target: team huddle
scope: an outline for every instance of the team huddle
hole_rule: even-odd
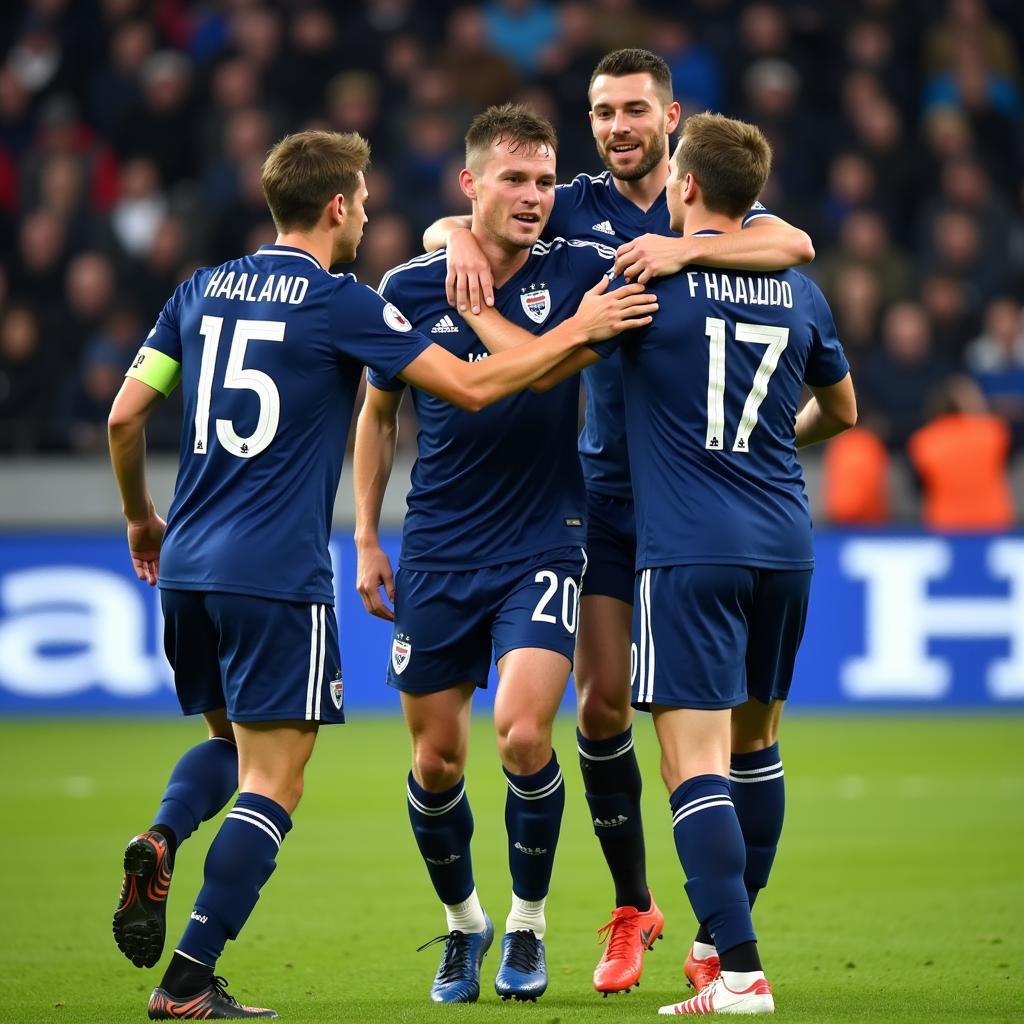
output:
[[[203,885],[148,1011],[151,1019],[228,1019],[278,1015],[235,1001],[214,969],[227,941],[240,935],[290,829],[319,725],[345,721],[328,538],[349,423],[364,365],[368,382],[354,442],[357,585],[368,612],[394,622],[386,681],[398,691],[413,750],[407,790],[411,830],[445,915],[441,960],[429,992],[433,1002],[474,1002],[495,929],[474,883],[471,850],[474,821],[465,775],[472,698],[496,664],[495,731],[504,773],[511,894],[494,985],[502,999],[537,1000],[548,986],[545,907],[566,796],[551,729],[572,671],[577,687],[579,761],[592,822],[610,873],[615,900],[593,986],[605,995],[632,989],[665,921],[647,885],[639,771],[630,727],[634,708],[652,713],[672,815],[673,834],[698,928],[684,970],[696,994],[661,1009],[664,1014],[771,1013],[775,1004],[760,959],[750,910],[769,877],[784,818],[784,778],[777,731],[806,617],[812,565],[811,525],[796,448],[832,437],[857,419],[848,366],[822,293],[793,267],[814,255],[807,238],[757,202],[771,167],[770,148],[758,128],[709,113],[688,118],[670,155],[681,114],[664,61],[645,50],[618,50],[600,61],[590,81],[591,128],[607,172],[556,186],[557,137],[548,121],[522,106],[491,107],[472,121],[459,183],[473,214],[437,222],[425,235],[426,254],[388,272],[377,293],[330,267],[354,260],[365,222],[367,145],[359,136],[312,131],[287,136],[269,152],[261,180],[279,237],[253,254],[195,274],[172,295],[127,375],[110,415],[110,443],[137,576],[161,587],[167,651],[183,713],[204,715],[211,736],[179,759],[150,828],[129,842],[113,929],[119,947],[136,966],[154,966],[164,951],[166,898],[178,847],[238,793],[207,853]],[[145,482],[145,420],[180,383],[184,404],[180,470],[167,524],[156,513]],[[420,426],[397,573],[377,538],[381,507],[394,457],[399,406],[408,386]],[[585,429],[576,439],[580,374],[586,394]]]

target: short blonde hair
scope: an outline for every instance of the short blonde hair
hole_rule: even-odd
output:
[[[688,173],[692,174],[700,187],[704,204],[709,211],[737,218],[746,213],[761,193],[771,168],[772,154],[770,145],[761,130],[754,125],[719,114],[705,112],[690,116],[684,123],[680,136],[681,143],[676,153],[677,173],[680,179]]]
[[[261,186],[278,231],[307,230],[316,225],[327,202],[339,193],[351,200],[359,185],[359,175],[369,166],[370,144],[358,134],[308,130],[284,136],[270,151],[261,170]]]

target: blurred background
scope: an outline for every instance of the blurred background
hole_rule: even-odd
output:
[[[733,0],[551,0],[306,2],[302,0],[34,0],[0,10],[0,663],[0,711],[173,708],[159,645],[157,604],[127,573],[116,494],[106,460],[105,417],[125,369],[174,286],[194,270],[252,250],[275,237],[259,188],[259,168],[269,146],[284,133],[309,126],[359,131],[372,142],[370,220],[354,271],[368,285],[419,251],[422,230],[438,216],[468,210],[456,184],[466,124],[485,105],[515,98],[544,112],[559,128],[559,180],[600,169],[588,127],[586,90],[592,67],[609,48],[647,46],[668,60],[684,113],[710,109],[751,120],[767,131],[776,159],[763,203],[812,235],[818,257],[806,270],[825,290],[853,368],[862,426],[804,460],[819,536],[815,605],[795,695],[808,702],[1024,704],[1024,541],[1015,534],[1024,504],[1024,6],[1014,0],[794,0],[774,3]],[[344,645],[351,700],[394,707],[380,680],[388,630],[367,620],[352,592],[351,483],[346,472],[336,510],[338,583]],[[154,495],[165,510],[175,471],[180,405],[173,397],[155,417],[149,435]],[[405,404],[399,460],[384,513],[394,551],[415,439],[411,403]]]

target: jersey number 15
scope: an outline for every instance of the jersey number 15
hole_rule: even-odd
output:
[[[737,322],[735,326],[735,341],[767,345],[744,405],[732,448],[733,452],[745,453],[749,451],[749,438],[758,421],[758,411],[767,394],[769,382],[788,343],[789,328]],[[707,316],[705,324],[706,334],[709,339],[709,367],[707,397],[708,413],[706,449],[719,451],[724,449],[724,408],[726,340],[726,320]]]
[[[276,384],[267,373],[243,367],[249,341],[284,341],[285,322],[241,319],[236,322],[230,348],[223,385],[226,389],[241,389],[253,391],[259,400],[259,413],[256,429],[244,438],[237,433],[231,419],[216,419],[216,438],[225,450],[240,458],[251,458],[268,448],[276,433],[280,416],[280,397]],[[205,456],[209,447],[209,426],[211,398],[218,351],[224,321],[223,317],[204,315],[199,329],[204,341],[198,388],[193,453]]]

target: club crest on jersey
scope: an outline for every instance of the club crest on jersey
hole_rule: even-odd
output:
[[[521,303],[524,311],[531,320],[538,324],[543,323],[550,311],[551,307],[550,293],[545,284],[541,283],[539,287],[533,284],[521,289]]]
[[[330,684],[330,695],[337,709],[341,710],[343,704],[344,694],[344,686],[341,675],[340,668]]]
[[[393,639],[391,653],[391,661],[393,669],[397,675],[401,675],[409,663],[411,658],[412,646],[410,638],[404,634],[396,634]]]

